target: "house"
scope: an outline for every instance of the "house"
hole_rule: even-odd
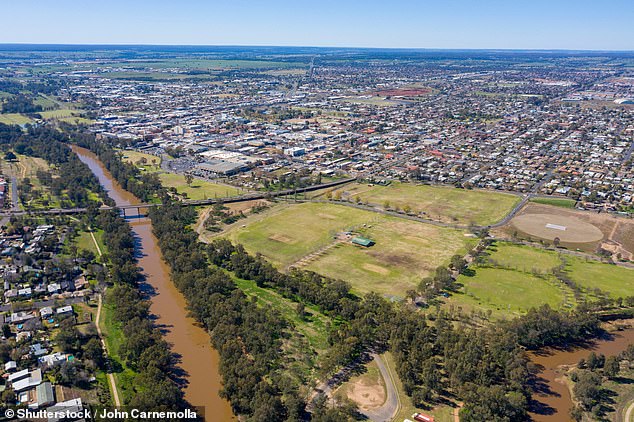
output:
[[[55,353],[39,357],[38,360],[39,364],[45,369],[53,367],[67,360],[67,355],[61,352],[55,352]]]
[[[44,307],[40,309],[40,316],[42,319],[46,319],[52,316],[53,315],[53,311],[51,307]]]
[[[57,403],[53,407],[48,408],[48,413],[52,416],[48,417],[48,422],[58,422],[62,420],[71,420],[66,418],[59,418],[55,416],[60,415],[66,415],[68,414],[79,415],[83,413],[83,407],[81,398],[77,398],[66,401]]]
[[[5,372],[12,372],[16,370],[17,368],[17,363],[14,361],[9,361],[5,364],[4,369],[5,367]]]
[[[69,314],[73,314],[73,309],[71,305],[67,305],[56,309],[56,314],[59,315]]]
[[[17,393],[30,389],[39,385],[42,381],[42,372],[40,368],[30,371],[27,369],[10,375],[8,379],[12,386],[13,390]]]
[[[56,283],[52,283],[48,285],[47,289],[50,294],[58,293],[61,291],[61,287],[60,284]]]
[[[12,313],[10,319],[11,323],[16,324],[22,323],[30,319],[35,318],[35,317],[34,313],[30,312],[18,311],[20,312]]]
[[[41,408],[53,404],[55,400],[54,394],[52,386],[50,382],[44,382],[36,387],[36,399],[35,408]]]
[[[40,356],[45,355],[48,351],[42,347],[41,343],[37,343],[30,346],[30,353],[34,356]]]

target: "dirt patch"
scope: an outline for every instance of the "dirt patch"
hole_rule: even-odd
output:
[[[515,228],[532,236],[544,239],[551,240],[558,238],[563,242],[576,243],[586,243],[600,241],[604,236],[603,232],[597,227],[576,217],[552,214],[523,214],[513,219],[511,223]]]
[[[369,254],[378,260],[392,266],[406,267],[410,267],[418,265],[416,260],[412,256],[404,254],[393,254],[387,253],[373,252]]]
[[[385,275],[389,274],[389,270],[383,267],[377,265],[366,263],[364,265],[363,263],[363,268],[369,271],[380,274]]]
[[[336,216],[329,214],[319,213],[317,214],[320,218],[332,220],[336,220],[337,218]]]
[[[386,399],[386,393],[384,387],[376,384],[368,385],[362,379],[360,381],[353,383],[348,390],[347,393],[348,398],[357,404],[362,410],[370,410],[382,406]]]
[[[593,242],[579,243],[569,242],[571,247],[579,247],[590,252],[594,251],[604,242],[612,241],[621,247],[620,253],[623,256],[634,254],[634,220],[616,216],[606,213],[599,213],[594,211],[570,209],[563,208],[542,204],[530,203],[505,227],[504,231],[507,235],[518,228],[515,224],[518,218],[533,214],[546,214],[574,218],[595,227],[600,230],[603,234],[602,238]],[[529,231],[519,230],[523,233],[529,236],[534,235]],[[565,245],[562,237],[558,235]]]
[[[288,244],[292,244],[296,242],[297,241],[287,236],[280,234],[276,234],[269,236],[268,240],[271,240],[279,242]]]

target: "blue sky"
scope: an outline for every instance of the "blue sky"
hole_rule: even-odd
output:
[[[223,45],[279,45],[362,47],[539,49],[589,49],[634,50],[634,0],[403,0],[272,0],[266,1],[162,0],[2,0],[0,4],[3,15],[0,31],[0,43],[156,44]]]

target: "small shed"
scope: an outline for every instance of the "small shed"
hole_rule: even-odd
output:
[[[361,246],[366,247],[370,247],[374,245],[375,243],[374,241],[365,237],[361,236],[358,236],[352,239],[352,243]]]

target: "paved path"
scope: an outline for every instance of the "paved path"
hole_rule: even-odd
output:
[[[98,306],[96,318],[96,325],[98,336],[100,340],[104,353],[109,356],[106,343],[100,327],[100,319],[102,307],[102,298],[103,294],[99,294],[98,299]],[[112,393],[114,402],[117,407],[121,406],[121,404],[116,384],[116,380],[113,373],[108,369],[107,376]],[[100,257],[102,256],[102,252],[98,244],[91,228],[89,228],[89,232],[92,238],[93,242]],[[108,368],[110,365],[108,362]]]
[[[632,402],[629,406],[625,414],[624,421],[622,422],[634,422],[634,417],[633,419],[634,411],[634,402]]]
[[[372,354],[373,357],[385,382],[386,390],[386,401],[382,406],[376,409],[365,411],[361,410],[361,413],[374,422],[388,422],[392,420],[401,407],[400,399],[394,381],[393,375],[388,367],[380,356],[376,354]]]
[[[107,347],[99,324],[102,306],[102,294],[100,294],[98,298],[98,306],[96,319],[96,323],[97,331],[104,353],[109,357]],[[121,406],[121,404],[119,396],[115,378],[113,373],[109,370],[107,373],[107,376],[113,395],[114,402],[117,407]]]

